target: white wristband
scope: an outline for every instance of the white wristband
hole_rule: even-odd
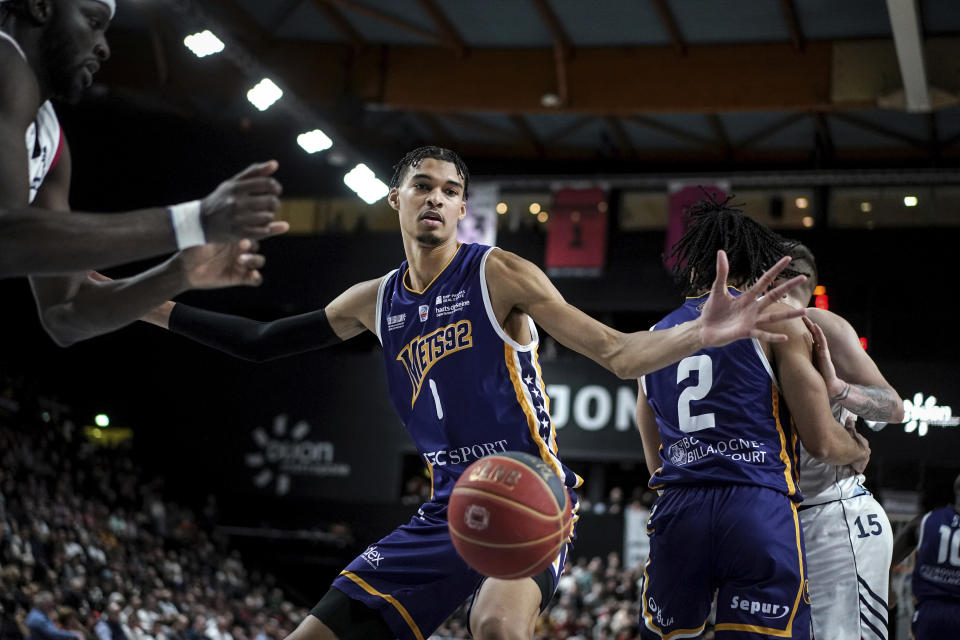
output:
[[[203,230],[200,216],[201,212],[201,200],[194,201],[168,206],[176,239],[178,249],[182,250],[190,247],[202,245],[206,243],[205,235]]]

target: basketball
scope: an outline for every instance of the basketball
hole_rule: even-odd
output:
[[[522,452],[507,452],[485,457],[471,464],[457,480],[449,500],[448,519],[451,538],[460,556],[475,570],[489,577],[512,579],[532,576],[544,570],[557,556],[571,533],[572,511],[567,492],[560,477],[543,460]]]

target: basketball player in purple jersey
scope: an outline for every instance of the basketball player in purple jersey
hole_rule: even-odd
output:
[[[697,638],[703,630],[715,595],[717,599],[716,635],[718,639],[773,637],[809,640],[810,628],[802,534],[797,513],[799,440],[817,456],[832,463],[865,465],[870,452],[865,440],[841,429],[832,416],[823,379],[812,363],[810,336],[800,319],[792,319],[773,325],[789,339],[772,343],[763,338],[742,339],[721,347],[704,348],[640,379],[637,415],[652,487],[662,492],[649,516],[650,554],[643,576],[641,622],[643,638]],[[715,292],[725,282],[732,295],[751,284],[784,254],[784,239],[723,202],[710,200],[700,202],[689,211],[690,226],[670,253],[677,259],[676,277],[688,296],[686,303],[655,325],[652,336],[703,316],[712,279]],[[717,250],[728,252],[730,275],[714,272],[712,257]]]
[[[917,555],[912,580],[912,586],[915,602],[915,611],[912,623],[912,630],[915,640],[952,640],[960,636],[960,475],[954,481],[954,504],[934,510],[916,518],[906,525],[897,535],[893,546],[892,567],[900,564],[916,549]]]
[[[341,573],[325,596],[287,640],[424,639],[464,601],[473,597],[469,623],[475,638],[532,638],[536,619],[555,592],[566,550],[541,575],[516,580],[486,579],[461,561],[450,540],[446,517],[448,497],[460,473],[477,458],[505,451],[523,451],[540,457],[563,479],[576,505],[575,487],[582,481],[559,460],[555,431],[537,357],[538,324],[561,343],[595,360],[623,378],[658,369],[703,347],[752,336],[773,340],[781,338],[758,327],[803,312],[784,308],[769,314],[773,298],[757,299],[788,261],[777,263],[745,296],[733,297],[719,285],[707,302],[702,317],[653,336],[646,332],[624,334],[607,327],[567,303],[539,267],[508,252],[482,245],[457,243],[457,224],[464,216],[469,183],[468,168],[454,152],[436,147],[424,147],[407,154],[396,167],[387,200],[398,213],[406,260],[396,271],[352,286],[323,309],[265,324],[168,302],[143,319],[239,357],[262,360],[320,348],[371,331],[381,340],[390,396],[432,476],[432,497],[409,522],[370,546]],[[724,254],[718,253],[716,269],[722,284],[727,268]],[[797,278],[779,292],[803,280]]]
[[[0,277],[36,274],[62,274],[84,269],[109,266],[171,252],[212,241],[223,242],[264,237],[285,231],[288,224],[273,220],[281,187],[271,176],[277,163],[256,164],[224,183],[203,200],[171,207],[108,215],[67,213],[72,166],[70,152],[50,99],[76,102],[110,52],[105,35],[115,10],[115,0],[0,0],[0,141]],[[34,278],[32,282],[44,325],[58,343],[67,344],[127,324],[177,291],[192,286],[183,276],[198,263],[189,253],[160,268],[137,277],[108,284],[93,284],[82,277]],[[262,257],[249,253],[250,240],[233,251],[239,261],[219,278],[208,279],[203,286],[258,283]]]
[[[814,458],[801,446],[800,457],[800,485],[805,497],[799,511],[805,542],[814,637],[818,640],[845,640],[849,638],[868,640],[887,640],[887,616],[888,578],[893,540],[892,530],[884,509],[864,486],[865,476],[850,467],[833,465]],[[844,318],[828,310],[808,307],[805,321],[813,336],[816,363],[823,377],[835,417],[853,425],[857,416],[870,420],[874,429],[903,419],[902,401],[863,348],[855,331]],[[799,243],[788,249],[792,268],[808,276],[808,280],[788,293],[784,302],[799,307],[807,307],[818,280],[816,261],[808,248]]]

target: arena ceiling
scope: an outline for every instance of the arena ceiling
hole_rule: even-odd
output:
[[[828,168],[850,166],[956,167],[960,162],[960,4],[952,0],[165,0],[124,1],[109,35],[114,55],[99,77],[101,92],[133,108],[163,111],[249,129],[295,130],[316,122],[335,140],[331,161],[343,163],[365,155],[393,157],[416,144],[435,143],[454,148],[491,170],[520,162],[539,167],[541,173],[597,166],[633,169]],[[260,74],[268,75],[286,90],[282,107],[259,113],[244,97]],[[208,27],[228,44],[223,54],[196,59],[181,43],[186,34]]]

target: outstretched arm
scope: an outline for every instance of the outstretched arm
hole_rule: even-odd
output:
[[[811,357],[812,339],[800,320],[794,319],[780,323],[774,327],[788,336],[787,341],[771,345],[777,369],[778,379],[798,431],[802,443],[810,454],[831,464],[840,465],[852,464],[858,472],[864,468],[869,458],[870,449],[865,439],[854,431],[850,433],[836,421],[831,412],[824,380],[814,366]]]
[[[900,396],[884,378],[875,363],[862,347],[854,329],[845,319],[830,311],[818,309],[808,309],[807,326],[814,338],[814,350],[818,368],[824,378],[831,401],[838,403],[853,413],[867,420],[883,422],[899,422],[903,420],[903,405]]]
[[[261,322],[237,316],[207,311],[179,303],[167,302],[145,315],[143,320],[239,358],[256,362],[261,362],[323,348],[358,335],[365,329],[375,332],[375,312],[376,298],[381,278],[355,285],[337,297],[325,308],[268,322]]]
[[[209,279],[205,285],[198,285],[190,276],[191,259],[198,255],[187,250],[157,266],[133,277],[109,282],[92,282],[83,272],[61,276],[31,276],[30,280],[42,325],[56,344],[65,346],[118,329],[129,324],[157,305],[191,288],[260,284],[260,276],[256,270],[262,262],[262,257],[247,255],[225,272],[223,280]],[[284,232],[287,227],[287,223],[270,221],[278,205],[279,184],[270,176],[276,168],[276,162],[253,166],[222,184],[206,200],[199,210],[201,217],[203,207],[223,222],[223,213],[239,210],[248,211],[259,223],[261,215],[270,219],[264,223],[263,234]],[[70,180],[70,166],[68,153],[40,189],[35,203],[41,208],[64,212],[63,218],[70,218],[68,197]],[[231,245],[202,245],[194,248],[202,253],[208,247]],[[248,247],[252,246],[250,240],[241,240]]]
[[[782,260],[741,296],[734,297],[726,290],[727,260],[723,251],[718,253],[717,278],[701,318],[666,330],[654,332],[644,331],[625,334],[608,327],[566,302],[544,273],[532,263],[506,251],[493,251],[487,261],[487,282],[496,317],[502,326],[510,312],[517,310],[527,314],[560,343],[590,358],[623,379],[635,378],[668,365],[709,346],[721,346],[741,338],[756,337],[771,341],[783,340],[785,336],[766,332],[762,327],[767,323],[803,315],[803,311],[781,306],[774,310],[769,307],[782,294],[805,279],[800,275],[761,296],[789,259]]]

